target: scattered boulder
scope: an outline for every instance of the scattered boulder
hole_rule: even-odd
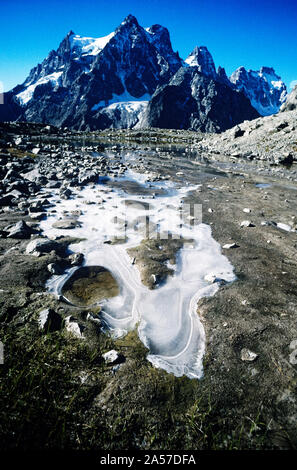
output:
[[[241,360],[245,362],[251,362],[255,361],[258,357],[258,354],[255,353],[246,348],[243,348],[241,351]]]
[[[77,266],[81,265],[84,259],[84,255],[81,253],[74,253],[68,256],[68,260],[72,266]]]
[[[21,220],[7,230],[9,232],[7,236],[7,238],[23,239],[27,239],[31,237],[31,233],[32,234],[36,233],[36,230],[34,230],[30,227],[27,225],[25,221]]]
[[[84,327],[77,322],[72,316],[69,316],[65,318],[65,326],[66,330],[74,336],[80,339],[84,339],[83,333],[84,329]]]
[[[0,197],[0,207],[8,206],[11,205],[13,198],[14,200],[14,195],[10,194],[5,194],[4,196]]]
[[[121,363],[125,361],[125,357],[121,354],[119,353],[115,350],[110,350],[102,355],[103,358],[106,363],[110,365],[113,365]]]
[[[255,227],[254,223],[253,225],[252,222],[249,220],[245,220],[241,222],[240,225],[242,227]]]
[[[56,275],[61,275],[63,272],[64,271],[62,266],[61,266],[57,263],[50,263],[47,267],[48,270],[51,274]]]
[[[279,159],[279,163],[283,165],[292,165],[294,160],[293,154],[291,153],[287,153],[280,157]]]
[[[62,323],[62,319],[60,315],[58,313],[51,309],[47,308],[39,312],[39,316],[38,321],[40,330],[41,330],[46,333],[56,331],[61,329]]]
[[[59,220],[53,223],[52,226],[53,228],[62,229],[73,229],[79,225],[79,224],[76,219],[68,218],[70,219],[66,218],[65,219]]]
[[[88,311],[86,318],[86,320],[91,322],[99,326],[100,328],[102,325],[101,319],[94,315],[93,313],[89,312]]]
[[[245,130],[241,129],[239,126],[235,126],[237,127],[234,127],[233,134],[233,138],[237,138],[243,136],[245,134]]]
[[[33,240],[27,245],[26,250],[26,254],[35,256],[39,256],[41,254],[45,253],[49,253],[52,251],[59,251],[60,247],[58,243],[52,240],[50,240],[46,238],[38,238]]]

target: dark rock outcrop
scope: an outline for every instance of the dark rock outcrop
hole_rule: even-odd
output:
[[[221,132],[245,120],[250,120],[260,116],[250,103],[243,93],[237,91],[224,84],[210,78],[200,73],[197,67],[190,67],[188,68],[180,68],[179,70],[170,81],[168,85],[158,88],[154,94],[149,104],[146,112],[140,124],[143,127],[154,127],[178,129],[185,129],[198,130],[204,132]]]

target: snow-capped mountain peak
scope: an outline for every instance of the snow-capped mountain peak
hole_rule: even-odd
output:
[[[255,109],[263,116],[277,113],[281,105],[285,102],[287,94],[286,86],[279,76],[275,72],[273,68],[269,67],[261,67],[259,71],[247,70],[242,66],[233,72],[230,78],[231,83],[238,89],[243,91],[250,100]]]
[[[13,109],[14,118],[26,121],[45,122],[59,126],[66,126],[81,129],[100,129],[108,127],[131,127],[139,122],[140,116],[157,90],[170,83],[172,77],[175,76],[174,86],[178,85],[179,78],[186,82],[192,76],[194,86],[197,81],[210,90],[217,88],[223,94],[232,96],[235,101],[241,101],[227,89],[241,90],[262,115],[276,113],[286,97],[286,88],[281,79],[271,67],[264,67],[255,72],[241,67],[234,72],[229,80],[224,69],[220,67],[216,70],[213,58],[205,46],[196,47],[184,62],[172,48],[169,31],[158,23],[144,29],[133,15],[128,15],[114,31],[105,36],[93,37],[75,34],[71,29],[56,50],[52,50],[43,61],[31,70],[25,82],[6,94],[11,106],[1,108],[2,116],[10,118]],[[242,107],[247,103],[241,100]],[[218,83],[225,86],[219,88]]]
[[[206,46],[200,46],[199,48],[197,45],[185,61],[186,64],[190,66],[196,66],[201,73],[212,78],[216,79],[216,70],[213,58]]]
[[[142,111],[159,84],[167,82],[170,78],[182,65],[182,61],[172,49],[168,30],[160,25],[154,25],[145,30],[133,15],[128,15],[115,30],[106,36],[100,37],[81,36],[70,31],[62,41],[57,50],[51,51],[45,60],[32,69],[26,81],[15,89],[14,101],[23,108],[24,119],[37,121],[44,120],[57,124],[80,127],[94,121],[94,128],[112,126],[115,119],[124,120],[123,125],[130,125],[137,120],[137,113]],[[128,118],[127,111],[133,112],[133,119]]]

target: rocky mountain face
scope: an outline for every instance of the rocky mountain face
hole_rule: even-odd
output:
[[[216,80],[217,76],[214,61],[211,55],[208,50],[205,46],[197,47],[197,45],[185,61],[186,65],[197,67],[199,72]]]
[[[230,78],[227,77],[225,69],[219,66],[217,72],[213,58],[206,47],[195,47],[195,48],[185,61],[188,66],[197,66],[199,71],[205,75],[227,85],[232,88],[243,92],[250,101],[252,105],[258,112],[262,116],[274,114],[278,112],[281,106],[286,101],[287,91],[286,86],[279,76],[275,72],[273,68],[267,67],[263,67],[258,71],[247,70],[243,67],[239,67],[236,71],[233,72]]]
[[[261,67],[259,71],[247,70],[243,67],[240,67],[231,75],[230,80],[238,90],[242,90],[249,99],[254,108],[263,116],[269,115],[277,113],[284,102],[286,100],[287,92],[286,86],[279,76],[275,73],[274,69],[269,67]]]
[[[83,37],[70,31],[56,50],[51,51],[45,60],[32,69],[25,82],[4,95],[4,105],[0,105],[0,121],[10,121],[14,120],[44,123],[81,130],[91,130],[109,128],[131,128],[160,122],[159,126],[174,126],[219,132],[254,115],[249,101],[245,100],[236,90],[241,90],[261,115],[277,112],[286,95],[285,85],[273,70],[264,67],[258,72],[247,71],[242,67],[233,73],[230,80],[222,67],[216,68],[213,58],[205,46],[196,47],[184,62],[177,53],[173,51],[168,30],[158,24],[146,29],[139,25],[135,17],[129,14],[114,32],[104,37],[97,38]],[[165,118],[168,107],[173,115]],[[169,103],[169,94],[173,101]],[[159,110],[153,107],[161,105]]]
[[[203,74],[196,65],[188,68],[180,68],[167,84],[157,89],[152,98],[137,127],[153,127],[198,130],[204,132],[218,132],[223,131],[245,120],[250,120],[258,117],[259,115],[256,110],[252,107],[249,101],[243,93],[233,89],[227,85],[211,78]]]

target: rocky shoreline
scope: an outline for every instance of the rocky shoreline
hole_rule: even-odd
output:
[[[245,133],[240,136],[226,139],[228,133],[207,137],[191,145],[183,146],[182,139],[189,138],[189,133],[177,133],[179,148],[168,148],[170,131],[157,131],[157,141],[148,143],[144,133],[141,145],[127,141],[120,144],[101,142],[96,134],[78,140],[69,133],[62,146],[60,131],[27,125],[15,124],[2,129],[1,145],[0,244],[1,311],[0,340],[4,343],[5,359],[0,371],[4,385],[0,400],[4,404],[1,419],[2,448],[41,448],[66,447],[80,449],[165,449],[296,448],[296,368],[293,343],[297,338],[296,321],[296,207],[295,130],[292,122],[278,131],[290,130],[286,151],[293,155],[288,168],[282,165],[278,153],[284,146],[276,134],[275,151],[269,153],[271,159],[251,158],[243,153],[245,134],[255,121],[240,126]],[[133,330],[122,339],[113,339],[104,328],[98,307],[79,308],[47,293],[46,281],[61,270],[82,265],[82,257],[68,251],[69,244],[76,242],[70,232],[79,222],[79,213],[65,214],[57,227],[69,231],[69,235],[48,239],[43,236],[39,225],[55,207],[49,200],[52,191],[57,190],[62,200],[72,199],[73,191],[96,184],[112,181],[131,169],[138,172],[152,182],[200,183],[200,189],[187,196],[185,202],[203,204],[203,222],[211,226],[213,235],[234,267],[237,280],[222,287],[214,296],[201,299],[197,311],[205,329],[207,338],[203,380],[178,378],[152,366],[146,359],[147,351]],[[231,146],[243,142],[236,155],[230,156]],[[263,118],[267,120],[289,120],[286,112],[279,118]],[[145,247],[139,259],[145,258],[150,247]],[[174,254],[168,247],[168,260]],[[126,138],[131,140],[131,131],[127,131]],[[255,147],[257,142],[251,133]]]

